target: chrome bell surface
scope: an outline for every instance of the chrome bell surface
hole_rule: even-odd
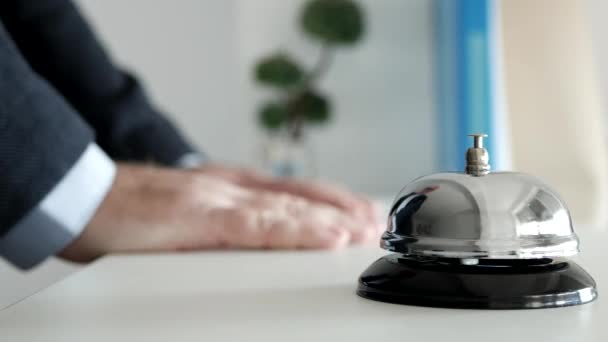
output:
[[[536,177],[516,172],[490,172],[488,151],[483,148],[483,135],[475,133],[473,146],[466,151],[466,173],[438,173],[416,179],[400,192],[389,213],[387,229],[381,239],[381,247],[393,252],[375,261],[359,277],[357,295],[370,300],[409,305],[474,309],[533,309],[562,307],[592,302],[598,296],[596,282],[583,268],[565,257],[578,253],[578,239],[573,230],[569,213],[564,203],[552,189]]]
[[[474,145],[466,153],[467,164],[465,173],[439,173],[418,178],[406,186],[398,195],[390,210],[387,229],[381,240],[381,248],[407,255],[468,259],[526,259],[563,257],[578,254],[578,239],[573,230],[571,219],[566,205],[550,187],[534,176],[513,172],[490,172],[488,152],[483,148],[483,134],[474,134]]]

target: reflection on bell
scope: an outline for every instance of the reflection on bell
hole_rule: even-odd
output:
[[[475,134],[473,147],[466,152],[466,173],[439,173],[419,178],[406,186],[398,195],[390,210],[387,229],[381,239],[381,247],[393,253],[381,258],[371,265],[360,277],[357,294],[368,299],[394,303],[442,307],[500,309],[547,308],[583,304],[594,300],[597,296],[595,281],[581,267],[565,258],[578,253],[579,241],[573,230],[569,213],[564,203],[552,189],[534,176],[513,172],[490,172],[488,152],[483,148],[483,134]]]

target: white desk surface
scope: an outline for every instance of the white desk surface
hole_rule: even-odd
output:
[[[606,251],[607,233],[588,233],[583,241],[583,252],[577,259],[595,278],[599,285],[600,298],[591,304],[556,309],[500,311],[441,309],[379,303],[357,297],[354,293],[358,276],[369,264],[384,253],[379,248],[369,247],[333,252],[218,252],[166,255],[113,256],[104,258],[63,281],[0,312],[0,341],[79,341],[341,341],[552,341],[608,341],[608,306],[600,296],[608,294],[608,274],[605,261],[608,256]]]

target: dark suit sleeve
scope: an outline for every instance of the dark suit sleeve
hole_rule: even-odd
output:
[[[0,14],[10,34],[34,70],[50,82],[76,109],[96,131],[98,144],[112,157],[119,160],[151,161],[172,166],[181,157],[194,151],[191,145],[180,135],[172,124],[151,105],[138,81],[131,75],[119,69],[114,65],[73,3],[68,0],[2,0],[0,6]]]
[[[54,191],[78,161],[94,140],[93,132],[68,103],[43,79],[38,76],[28,65],[0,22],[0,254],[22,267],[29,267],[48,255],[57,252],[75,236],[62,230],[60,223],[49,211],[39,211],[39,205],[48,195]],[[63,203],[73,211],[79,211],[69,199]],[[35,230],[38,232],[29,239],[22,238]],[[91,184],[98,184],[99,179],[92,179]],[[89,189],[80,188],[76,191],[85,192]],[[27,223],[36,221],[40,225],[31,225]]]

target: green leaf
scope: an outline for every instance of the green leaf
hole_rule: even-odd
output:
[[[327,121],[330,117],[330,103],[324,96],[311,91],[302,94],[298,100],[299,102],[297,107],[299,112],[305,120],[311,123],[315,123],[319,124]]]
[[[258,81],[265,84],[278,87],[287,87],[292,86],[300,82],[303,77],[302,69],[291,58],[284,54],[278,54],[261,59],[257,65],[255,71],[255,76]]]
[[[312,0],[305,5],[301,21],[304,31],[313,37],[327,43],[336,44],[352,44],[359,40],[363,33],[364,29],[364,19],[362,11],[356,2],[348,0]]]
[[[269,130],[277,130],[287,122],[288,116],[288,111],[286,106],[282,104],[276,103],[267,103],[260,109],[258,118],[261,126]]]

